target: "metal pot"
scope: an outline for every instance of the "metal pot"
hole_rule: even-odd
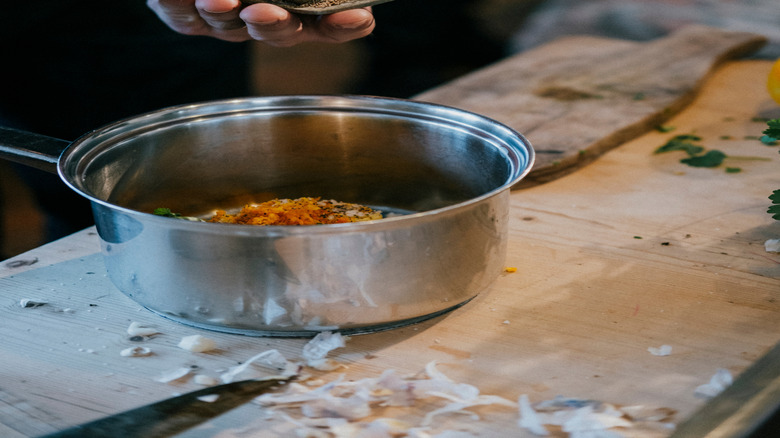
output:
[[[289,96],[218,101],[168,108],[113,123],[89,133],[72,143],[4,128],[0,133],[0,156],[39,167],[55,169],[68,186],[91,201],[108,276],[121,292],[154,312],[181,323],[214,330],[258,336],[307,336],[326,329],[356,334],[395,327],[430,318],[461,305],[491,285],[504,268],[508,229],[509,189],[529,172],[535,155],[525,137],[496,121],[457,109],[408,100],[353,96]],[[158,206],[189,215],[207,214],[217,208],[239,207],[247,202],[313,196],[368,205],[402,214],[375,221],[315,226],[252,226],[193,222],[151,215]]]

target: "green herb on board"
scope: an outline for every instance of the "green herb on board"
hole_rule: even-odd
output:
[[[713,168],[721,165],[726,157],[726,154],[718,150],[710,150],[702,155],[698,155],[683,159],[679,161],[692,167],[698,167]]]
[[[772,214],[773,219],[780,220],[780,189],[772,191],[774,192],[768,197],[772,201],[772,205],[768,208],[767,213]]]
[[[780,119],[775,119],[767,121],[767,128],[763,132],[764,135],[772,138],[776,140],[780,140]]]
[[[708,150],[699,144],[701,137],[691,134],[676,135],[654,151],[654,154],[665,153],[675,151],[683,151],[689,156],[680,160],[680,162],[691,167],[708,168],[715,168],[721,166],[725,160],[736,161],[771,161],[763,157],[735,156],[730,156],[719,150],[714,149]],[[742,169],[738,167],[731,166],[725,168],[726,173],[739,173]],[[780,135],[780,123],[775,125],[777,135]]]
[[[768,146],[775,146],[779,144],[778,140],[774,138],[767,135],[762,135],[759,139],[762,143]]]
[[[767,213],[771,214],[773,219],[780,220],[780,189],[772,191],[774,192],[768,197],[772,201],[772,205],[768,208]],[[776,140],[780,140],[780,119],[767,120],[767,128],[763,132],[764,135]]]
[[[690,156],[694,156],[702,152],[704,149],[703,147],[695,144],[694,141],[699,141],[702,139],[698,136],[687,134],[677,135],[658,148],[653,152],[656,154],[664,153],[674,151],[684,151]]]

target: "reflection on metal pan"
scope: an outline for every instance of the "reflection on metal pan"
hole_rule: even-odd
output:
[[[508,234],[510,188],[529,173],[534,159],[533,149],[522,135],[491,119],[454,108],[408,100],[360,96],[282,96],[224,100],[166,108],[99,127],[70,144],[29,134],[33,139],[24,141],[23,160],[40,155],[55,166],[65,184],[91,201],[107,272],[118,289],[146,308],[180,322],[220,331],[261,336],[309,336],[325,329],[356,333],[388,329],[438,315],[465,303],[490,286],[503,270]],[[205,216],[216,208],[231,209],[246,202],[312,196],[385,208],[402,214],[383,219],[343,224],[303,226],[257,226],[195,222],[156,216],[150,212],[162,206],[187,216]],[[0,127],[0,156],[14,155],[12,143],[24,137],[15,131],[8,141]],[[31,150],[30,145],[49,144],[62,152],[58,158]]]

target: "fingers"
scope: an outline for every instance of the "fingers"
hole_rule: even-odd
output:
[[[177,32],[189,35],[196,35],[205,30],[205,23],[200,18],[194,5],[195,0],[172,1],[168,0],[147,0],[147,6],[155,12],[161,20],[171,28]]]
[[[371,8],[366,8],[362,9],[354,9],[324,16],[321,24],[320,33],[325,40],[339,43],[365,37],[371,34],[374,30],[375,25],[374,16],[371,12]]]
[[[349,10],[323,16],[293,14],[282,8],[266,3],[258,3],[243,7],[241,0],[147,0],[147,5],[174,31],[188,35],[205,35],[228,41],[238,42],[253,39],[263,41],[270,45],[281,47],[287,47],[306,42],[327,42],[340,43],[367,36],[373,31],[375,24],[371,8]]]
[[[344,42],[368,36],[375,29],[375,23],[373,15],[370,8],[355,9],[324,16],[320,23],[318,30],[319,35],[323,38],[321,41],[339,42]]]
[[[340,43],[367,36],[372,32],[375,26],[374,18],[370,8],[349,10],[328,15],[319,16],[309,15],[296,15],[276,6],[262,3],[246,7],[240,14],[241,19],[246,23],[249,34],[255,39],[263,41],[270,45],[281,47],[287,47],[306,42],[327,42]]]
[[[303,22],[299,17],[279,7],[269,4],[262,3],[251,5],[243,9],[240,14],[240,18],[246,23],[248,33],[253,39],[263,41],[271,45],[279,47],[289,47],[297,44],[302,41],[303,27]]]
[[[239,13],[241,9],[241,3],[237,0],[196,0],[195,5],[198,12],[203,20],[211,27],[216,30],[227,30],[240,29],[245,27],[245,23],[239,18]]]
[[[209,36],[227,41],[239,42],[251,39],[245,28],[245,24],[240,20],[239,15],[241,4],[239,0],[147,0],[147,6],[155,12],[162,21],[175,31],[187,35],[198,35]]]

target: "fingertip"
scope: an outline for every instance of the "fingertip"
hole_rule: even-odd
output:
[[[221,13],[233,11],[241,6],[240,0],[196,0],[195,4],[197,9],[207,11],[213,13]]]
[[[373,15],[368,9],[354,9],[340,12],[327,16],[327,21],[330,26],[341,29],[352,30],[373,28],[375,24]]]
[[[282,22],[290,19],[291,15],[288,11],[280,7],[271,4],[263,3],[259,3],[248,6],[241,11],[239,16],[244,21],[248,23],[265,25]]]

